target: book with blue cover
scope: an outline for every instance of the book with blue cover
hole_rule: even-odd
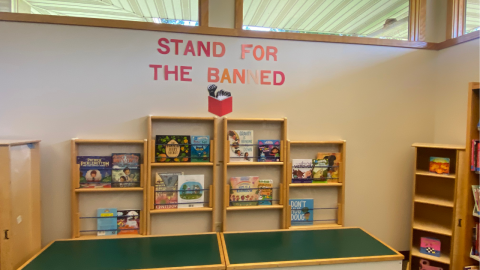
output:
[[[280,140],[258,140],[258,161],[261,162],[279,162],[280,160]]]
[[[112,156],[77,156],[77,162],[80,166],[80,188],[111,188],[112,178]]]
[[[210,137],[208,136],[191,136],[191,162],[209,162],[210,160]]]
[[[313,214],[314,204],[314,200],[312,199],[290,199],[289,201],[291,208],[291,225],[294,226],[298,226],[313,225],[314,216]]]
[[[97,209],[97,236],[116,235],[117,233],[117,209],[115,208],[101,208]]]

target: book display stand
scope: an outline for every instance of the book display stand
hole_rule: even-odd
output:
[[[223,203],[223,231],[258,230],[263,230],[285,228],[284,209],[285,203],[284,199],[286,143],[287,133],[287,118],[260,119],[250,118],[242,118],[234,119],[225,117],[223,129],[224,149],[223,176],[224,180]],[[242,206],[233,206],[230,195],[233,190],[230,181],[231,177],[240,177],[243,176],[258,176],[260,180],[265,179],[273,180],[273,187],[268,189],[272,192],[271,205],[265,204]],[[253,143],[247,145],[240,142],[239,147],[245,146],[249,147],[253,147],[253,155],[247,157],[250,161],[241,161],[233,159],[242,159],[242,157],[231,157],[231,147],[234,146],[229,139],[229,130],[249,130],[253,131]],[[258,152],[258,140],[278,140],[280,143],[279,148],[280,152],[279,161],[258,161],[260,156]],[[263,188],[250,188],[253,192],[261,190]],[[244,227],[237,226],[244,223]],[[272,222],[272,220],[278,220],[278,222]]]
[[[346,157],[346,141],[293,141],[287,140],[287,159],[286,173],[288,186],[285,193],[286,211],[285,218],[286,228],[293,229],[320,228],[325,227],[344,227],[345,199],[345,179]],[[340,160],[336,160],[338,163],[338,178],[326,180],[326,183],[292,183],[292,159],[316,159],[318,153],[340,153]],[[310,225],[294,224],[297,226],[292,226],[291,218],[292,214],[292,208],[289,202],[292,199],[305,199],[308,198],[313,198],[313,208],[309,208],[308,211],[313,213],[312,218],[304,223]],[[318,180],[314,177],[313,180]]]
[[[216,173],[215,144],[217,140],[217,117],[182,117],[150,116],[148,120],[148,137],[149,145],[147,181],[148,196],[147,209],[147,234],[151,234],[155,235],[162,234],[195,233],[215,231],[214,213],[215,205],[214,198]],[[157,196],[166,191],[157,188],[156,178],[158,174],[170,174],[168,173],[190,175],[204,175],[204,187],[197,190],[203,193],[204,199],[202,207],[191,207],[187,208],[179,207],[181,203],[163,203],[156,200]],[[209,136],[209,152],[205,154],[204,158],[208,159],[201,162],[192,161],[190,154],[185,151],[185,155],[181,158],[177,160],[171,160],[160,156],[156,157],[156,153],[159,147],[166,147],[167,143],[160,143],[156,141],[156,135],[167,136]],[[184,147],[192,150],[192,142],[179,145],[179,147]],[[180,192],[181,188],[179,185],[177,190],[169,190],[170,192]],[[208,218],[204,218],[207,213]]]
[[[147,151],[147,140],[97,140],[79,139],[75,138],[71,140],[71,214],[72,238],[111,237],[111,238],[144,235],[146,234],[146,190],[145,186],[146,180],[146,164],[145,159]],[[122,187],[100,188],[80,188],[80,166],[77,162],[77,156],[107,156],[113,153],[141,153],[139,168],[140,166],[140,172],[139,187]],[[97,236],[97,232],[103,230],[98,230],[96,224],[99,217],[92,214],[99,208],[107,208],[109,207],[122,207],[125,209],[140,209],[140,226],[138,230],[138,234],[119,234],[104,236]],[[117,218],[116,212],[112,218]]]
[[[410,244],[410,261],[411,269],[419,269],[422,260],[428,260],[431,265],[436,267],[440,267],[446,270],[461,269],[460,264],[460,259],[457,253],[458,237],[459,222],[457,213],[459,185],[461,170],[461,164],[466,165],[463,160],[464,156],[464,146],[446,145],[424,144],[417,143],[413,145],[416,153],[415,158],[412,211],[412,230]],[[422,250],[421,237],[439,240],[441,244],[440,257],[437,252],[429,254]],[[435,169],[437,158],[449,158],[449,170],[448,174],[442,174],[441,171]],[[437,172],[430,172],[431,169]]]

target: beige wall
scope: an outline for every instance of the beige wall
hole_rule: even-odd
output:
[[[438,105],[436,81],[445,79],[446,73],[437,64],[448,60],[453,52],[478,64],[478,55],[471,58],[472,51],[479,50],[476,41],[440,52],[423,50],[372,46],[221,37],[127,30],[4,22],[0,22],[0,97],[0,138],[42,138],[42,193],[43,243],[70,236],[70,215],[69,142],[70,138],[146,139],[146,115],[209,116],[206,101],[206,67],[281,70],[287,77],[283,86],[268,86],[232,84],[218,84],[222,88],[232,92],[234,99],[234,112],[228,117],[289,117],[288,138],[294,140],[317,140],[344,139],[348,142],[346,204],[346,225],[363,227],[398,250],[407,250],[409,234],[413,153],[411,144],[415,142],[432,142],[436,139]],[[156,42],[161,37],[224,42],[228,51],[224,58],[203,58],[157,54]],[[150,64],[191,65],[193,82],[154,81]],[[260,62],[240,59],[240,44],[247,43],[276,46],[279,51],[277,62]],[[450,122],[455,124],[464,120],[462,113],[455,112]],[[449,83],[466,85],[472,75]],[[469,67],[455,65],[459,74],[470,72]],[[456,95],[448,93],[453,88],[445,88],[445,97]]]

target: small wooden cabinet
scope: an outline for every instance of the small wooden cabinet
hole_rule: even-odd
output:
[[[40,194],[40,163],[39,140],[19,141],[14,141],[0,140],[0,270],[12,270],[18,268],[41,249],[41,217]]]

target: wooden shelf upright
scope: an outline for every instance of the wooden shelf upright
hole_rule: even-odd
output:
[[[460,269],[460,261],[457,255],[458,250],[457,245],[459,237],[458,232],[457,212],[460,208],[458,202],[459,187],[464,161],[464,146],[449,145],[427,144],[417,143],[412,145],[415,149],[415,161],[414,174],[412,212],[411,220],[412,224],[410,244],[410,269],[418,269],[420,266],[420,260],[425,259],[431,262],[432,266],[441,267],[445,270],[453,270]],[[427,237],[441,240],[441,256],[439,257],[425,254],[420,252],[420,243],[421,237]],[[450,174],[440,174],[429,172],[430,157],[441,157],[450,159]]]
[[[99,236],[91,234],[82,234],[80,228],[80,220],[81,220],[79,207],[80,201],[80,194],[92,193],[95,194],[105,194],[123,192],[142,192],[142,208],[140,214],[140,226],[139,235],[146,235],[146,209],[147,189],[145,188],[147,176],[146,171],[147,173],[147,140],[98,140],[73,138],[71,141],[71,216],[72,238],[94,238],[98,237],[103,238],[109,238],[126,237],[123,235]],[[77,162],[77,156],[79,156],[79,147],[83,146],[97,149],[102,146],[115,147],[119,147],[118,149],[125,147],[135,147],[135,144],[142,151],[141,156],[142,163],[140,166],[140,187],[112,188],[80,188],[80,166]],[[111,153],[128,153],[125,151],[115,151],[107,150]],[[87,154],[86,156],[99,156],[106,155],[108,154]],[[97,150],[89,150],[97,153]]]
[[[227,231],[227,213],[232,212],[257,210],[281,210],[279,228],[284,229],[285,227],[284,209],[286,205],[284,199],[285,175],[286,140],[287,136],[287,118],[230,118],[224,117],[223,135],[224,143],[223,151],[224,151],[223,174],[224,180],[222,224],[223,232]],[[233,124],[242,126],[242,129],[249,129],[252,125],[263,124],[280,124],[280,162],[257,162],[257,157],[252,157],[253,162],[230,162],[230,143],[228,138],[229,124],[233,125]],[[239,169],[243,167],[247,167],[252,169],[262,167],[268,170],[272,168],[280,168],[280,176],[278,188],[278,204],[249,206],[230,206],[230,188],[228,174],[229,168],[235,168]],[[254,142],[259,139],[272,139],[267,137],[263,138],[256,135],[256,131],[254,131]],[[275,200],[274,194],[271,198]],[[235,175],[238,176],[246,176],[244,175]],[[255,152],[259,150],[258,149],[253,151]]]
[[[287,164],[285,173],[287,176],[287,186],[285,194],[285,200],[286,204],[285,213],[285,218],[286,228],[291,229],[342,227],[344,226],[345,200],[345,182],[346,176],[345,172],[346,164],[346,140],[330,141],[293,141],[287,140]],[[289,203],[291,188],[299,189],[308,188],[314,189],[321,188],[327,188],[329,187],[333,187],[337,189],[337,201],[336,206],[337,210],[336,217],[336,223],[320,223],[314,221],[314,225],[298,226],[291,226],[291,207]],[[316,159],[316,152],[339,152],[341,155],[341,159],[339,163],[339,177],[338,182],[316,183],[292,183],[292,156],[292,148],[297,147],[308,147],[314,156],[295,156],[295,158],[307,158]]]
[[[148,181],[147,187],[148,191],[147,208],[147,234],[152,234],[152,219],[151,215],[181,213],[190,213],[211,212],[211,229],[207,231],[215,232],[216,230],[214,215],[215,203],[215,191],[216,169],[215,144],[217,140],[217,117],[184,117],[162,116],[149,116],[148,123],[148,139],[149,143],[148,147],[149,151],[148,156]],[[177,170],[181,168],[193,168],[197,168],[206,167],[212,170],[212,178],[209,186],[206,198],[208,198],[208,206],[191,208],[159,209],[155,209],[155,186],[152,184],[154,179],[153,170],[173,168]],[[155,149],[156,135],[208,135],[206,134],[191,134],[191,125],[211,125],[211,129],[207,132],[210,134],[210,145],[209,162],[156,162],[155,155]],[[169,124],[177,125],[170,129],[168,128],[160,133],[157,133],[156,126],[161,127],[163,122],[165,126]]]

